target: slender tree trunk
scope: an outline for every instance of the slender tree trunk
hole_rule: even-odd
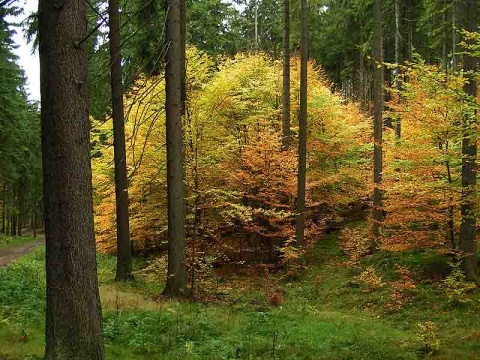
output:
[[[290,28],[289,5],[290,0],[283,0],[283,95],[282,100],[283,104],[282,125],[282,149],[284,150],[288,149],[290,142]]]
[[[1,231],[4,235],[6,232],[6,182],[3,183],[2,200],[2,224]]]
[[[254,33],[255,39],[255,43],[254,41],[255,46],[255,50],[258,50],[259,41],[258,34],[258,1],[260,0],[253,0],[255,1],[254,6],[254,27],[255,35]]]
[[[382,176],[383,160],[382,148],[383,136],[383,78],[384,74],[383,67],[383,57],[382,40],[383,36],[382,25],[382,0],[375,0],[374,5],[374,59],[375,63],[374,72],[374,188],[373,211],[373,228],[374,234],[370,248],[372,252],[376,249],[381,235],[384,217],[383,208]]]
[[[131,250],[129,229],[128,188],[126,160],[124,118],[124,110],[122,84],[122,62],[120,38],[120,29],[119,6],[118,0],[109,0],[110,56],[112,104],[112,109],[114,144],[115,182],[117,230],[117,254],[116,281],[125,281],[131,278]]]
[[[402,59],[402,6],[403,8],[402,0],[395,0],[395,56],[395,61],[397,65],[395,71],[395,86],[398,91],[401,91],[401,85],[400,66],[403,60]],[[397,114],[395,120],[395,135],[397,139],[401,139],[401,120],[400,115]]]
[[[458,36],[457,28],[458,26],[458,22],[457,15],[458,7],[457,0],[452,0],[452,68],[455,73],[457,71],[458,57],[456,53],[457,51],[457,45],[459,41]],[[461,0],[464,1],[468,1],[466,0]]]
[[[443,0],[442,3],[442,23],[443,27],[442,32],[442,59],[443,69],[446,73],[448,69],[448,59],[447,40],[447,30],[445,25],[446,23],[446,15],[445,11],[446,3],[449,0]]]
[[[89,117],[87,102],[87,61],[85,48],[78,45],[86,35],[86,2],[82,0],[71,0],[58,3],[50,0],[39,0],[39,47],[41,71],[41,100],[43,184],[45,219],[47,288],[46,293],[46,360],[101,360],[105,359],[102,332],[102,315],[97,280],[96,249],[93,219],[93,200],[90,156]]]
[[[180,0],[180,4],[181,8],[180,10],[181,38],[182,38],[181,45],[181,53],[182,75],[181,93],[182,99],[181,97],[182,105],[182,116],[186,115],[187,98],[186,79],[187,81],[186,66],[186,32],[187,34],[186,25],[186,5],[185,0]]]
[[[6,223],[5,234],[8,236],[12,235],[11,234],[11,229],[10,231],[11,225],[11,212],[9,207],[7,207],[6,210]]]
[[[15,185],[12,185],[12,200],[13,210],[11,214],[11,236],[16,236],[17,234],[17,214],[18,210],[17,197],[17,190]]]
[[[166,115],[167,157],[167,190],[168,212],[168,266],[167,283],[163,294],[175,296],[187,296],[187,274],[185,266],[185,200],[183,178],[183,136],[181,115],[182,111],[182,77],[184,65],[182,61],[182,43],[186,39],[182,39],[181,22],[182,0],[167,0],[167,16],[166,35],[168,44],[166,74]]]
[[[476,251],[476,217],[475,213],[476,203],[476,167],[477,147],[476,143],[477,139],[476,128],[477,124],[476,117],[476,109],[472,109],[464,116],[463,123],[462,156],[462,185],[461,208],[460,245],[460,249],[464,255],[464,267],[467,280],[478,281]],[[476,67],[476,59],[469,54],[465,54],[463,61],[464,70],[468,79],[464,87],[466,94],[474,99],[477,97],[477,82],[473,73]],[[463,0],[462,4],[463,26],[467,31],[473,32],[477,30],[476,22],[477,18],[476,14],[477,10],[475,0]]]
[[[17,236],[16,230],[17,232],[17,216],[14,212],[11,216],[11,236],[15,237],[16,236]]]
[[[37,222],[36,209],[34,209],[33,214],[33,236],[34,238],[37,237]]]
[[[300,88],[299,130],[298,161],[297,198],[296,217],[296,243],[299,248],[304,245],[305,210],[306,170],[307,136],[307,74],[308,52],[307,0],[301,0],[301,63]]]
[[[364,46],[364,33],[363,18],[360,23],[360,39],[359,62],[359,97],[361,105],[361,109],[365,111],[366,109],[365,83],[365,59],[363,50]]]
[[[22,230],[24,218],[24,192],[22,191],[21,180],[19,180],[19,183],[17,193],[18,214],[17,219],[18,217],[17,224],[17,236],[21,236],[22,234]]]

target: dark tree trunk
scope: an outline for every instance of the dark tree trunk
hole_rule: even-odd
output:
[[[290,142],[290,28],[289,5],[289,0],[283,0],[283,91],[282,100],[283,104],[282,125],[282,149],[284,150],[288,149]]]
[[[181,8],[180,10],[181,38],[182,38],[181,45],[181,53],[182,75],[181,93],[182,109],[182,115],[186,115],[187,97],[186,80],[187,82],[186,75],[186,24],[186,7],[185,0],[180,0],[180,4]]]
[[[360,39],[359,62],[359,86],[358,88],[359,98],[361,105],[361,109],[365,111],[366,109],[365,83],[365,56],[363,51],[364,47],[364,31],[363,20],[361,20],[360,27]]]
[[[184,42],[181,29],[182,9],[181,0],[167,0],[167,13],[166,36],[168,49],[167,54],[166,79],[166,121],[167,153],[167,190],[168,212],[168,266],[167,283],[163,294],[174,296],[187,296],[187,274],[185,266],[185,200],[183,178],[183,153],[182,110],[182,78],[184,70],[184,64],[182,64],[182,42]]]
[[[370,249],[373,253],[377,247],[382,231],[384,217],[383,212],[383,193],[381,188],[382,184],[382,175],[383,159],[382,152],[383,130],[383,78],[384,74],[382,40],[383,35],[382,26],[382,0],[375,0],[374,7],[374,62],[375,60],[374,69],[374,188],[373,211],[373,229],[374,233]]]
[[[96,360],[105,358],[102,331],[102,317],[96,270],[96,249],[93,220],[92,184],[90,157],[89,114],[87,103],[87,62],[85,49],[78,45],[86,35],[86,2],[82,0],[71,0],[58,3],[50,0],[39,0],[39,47],[41,70],[41,113],[43,180],[43,195],[45,218],[47,290],[46,288],[46,360]]]
[[[4,181],[3,185],[2,198],[2,224],[1,231],[4,235],[6,232],[6,184]]]
[[[296,218],[296,244],[300,247],[304,245],[305,210],[306,169],[307,137],[307,74],[308,52],[307,0],[301,0],[301,63],[300,88],[299,130],[298,161],[297,195]]]
[[[11,214],[10,216],[11,212],[10,210],[7,206],[6,213],[6,230],[5,234],[8,236],[11,235]]]
[[[120,30],[119,7],[118,0],[109,0],[110,53],[112,105],[112,110],[114,142],[115,184],[116,203],[117,235],[117,256],[116,281],[124,281],[131,278],[131,249],[129,227],[128,190],[126,159],[124,121],[124,110],[122,84],[122,61],[120,39]]]
[[[33,237],[35,238],[37,235],[37,219],[36,208],[35,208],[32,213],[32,221]]]
[[[478,281],[476,253],[476,217],[475,213],[476,197],[476,165],[477,149],[476,142],[477,138],[476,129],[476,110],[472,109],[465,116],[463,120],[462,161],[462,185],[461,208],[460,245],[460,249],[464,255],[464,267],[467,280]],[[463,65],[468,81],[464,87],[466,94],[474,99],[477,97],[477,83],[473,72],[476,67],[476,60],[472,55],[464,54]],[[476,0],[463,0],[462,4],[463,26],[467,31],[473,32],[477,30],[476,22],[477,18]]]
[[[17,229],[17,216],[14,212],[11,216],[11,236],[13,236],[13,237],[17,235],[16,233]]]
[[[402,57],[403,52],[402,47],[402,40],[401,36],[402,32],[402,6],[403,8],[402,0],[395,0],[395,61],[397,65],[395,71],[395,86],[398,91],[401,91],[401,85],[400,66],[403,60]],[[395,135],[397,139],[401,139],[401,120],[400,115],[397,114],[395,120]]]
[[[21,236],[22,235],[22,231],[24,218],[24,191],[22,191],[22,182],[20,181],[18,186],[17,195],[18,216],[17,219],[17,236]]]

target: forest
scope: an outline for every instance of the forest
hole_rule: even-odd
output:
[[[477,250],[479,205],[477,156],[480,66],[480,1],[472,0],[38,0],[38,12],[24,11],[24,6],[37,0],[0,0],[0,360],[209,359],[343,360],[434,359],[480,359],[480,254]],[[26,69],[20,66],[15,39],[20,34],[40,60],[40,102],[31,98]]]

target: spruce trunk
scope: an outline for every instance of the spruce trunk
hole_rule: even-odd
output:
[[[41,114],[43,181],[43,195],[45,218],[46,256],[46,339],[45,360],[101,360],[105,359],[102,332],[102,314],[97,281],[96,250],[93,219],[92,182],[90,157],[89,114],[87,103],[87,61],[85,48],[79,44],[86,37],[86,2],[82,0],[72,0],[59,3],[48,0],[39,0],[39,46],[41,73]]]
[[[181,23],[182,0],[167,0],[167,16],[166,33],[168,50],[167,55],[166,78],[166,127],[167,149],[167,191],[168,213],[168,270],[166,287],[163,294],[173,296],[187,296],[187,274],[185,266],[185,200],[183,178],[183,142],[182,119],[182,81],[184,70],[184,64],[182,64],[182,44],[184,40],[182,36]]]
[[[112,109],[114,144],[115,184],[116,203],[117,245],[117,260],[116,275],[115,279],[118,281],[124,281],[131,278],[131,249],[129,227],[128,189],[125,142],[124,117],[124,110],[122,84],[122,59],[121,55],[120,32],[119,5],[118,0],[109,0],[110,53],[112,105]]]
[[[306,174],[307,133],[307,72],[308,56],[307,11],[307,0],[301,0],[301,63],[300,88],[299,130],[298,161],[297,195],[296,218],[296,245],[301,248],[304,244],[305,210]]]

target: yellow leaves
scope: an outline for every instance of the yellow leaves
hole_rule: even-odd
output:
[[[244,231],[263,237],[287,238],[293,234],[292,212],[296,191],[297,146],[296,142],[300,63],[298,58],[292,58],[291,97],[292,144],[288,151],[281,151],[281,127],[282,63],[260,54],[242,55],[225,59],[217,65],[204,53],[194,48],[187,48],[187,115],[183,118],[185,178],[188,219],[193,219],[193,209],[198,208],[206,220],[202,225],[209,228],[208,232],[212,238],[218,237],[222,228],[239,226]],[[308,95],[309,117],[307,206],[343,206],[367,195],[370,167],[368,159],[371,151],[365,145],[371,138],[370,120],[364,117],[356,104],[345,102],[340,95],[331,91],[320,69],[311,61],[308,70],[309,82]],[[127,163],[129,174],[130,220],[132,239],[137,249],[158,244],[165,239],[166,210],[165,98],[164,79],[160,76],[148,78],[139,77],[129,94],[125,94]],[[103,249],[113,251],[115,242],[115,203],[111,122],[94,121],[94,136],[98,149],[93,164],[96,199],[96,230]],[[316,235],[321,224],[309,223],[307,234]],[[368,162],[358,166],[359,159]]]

